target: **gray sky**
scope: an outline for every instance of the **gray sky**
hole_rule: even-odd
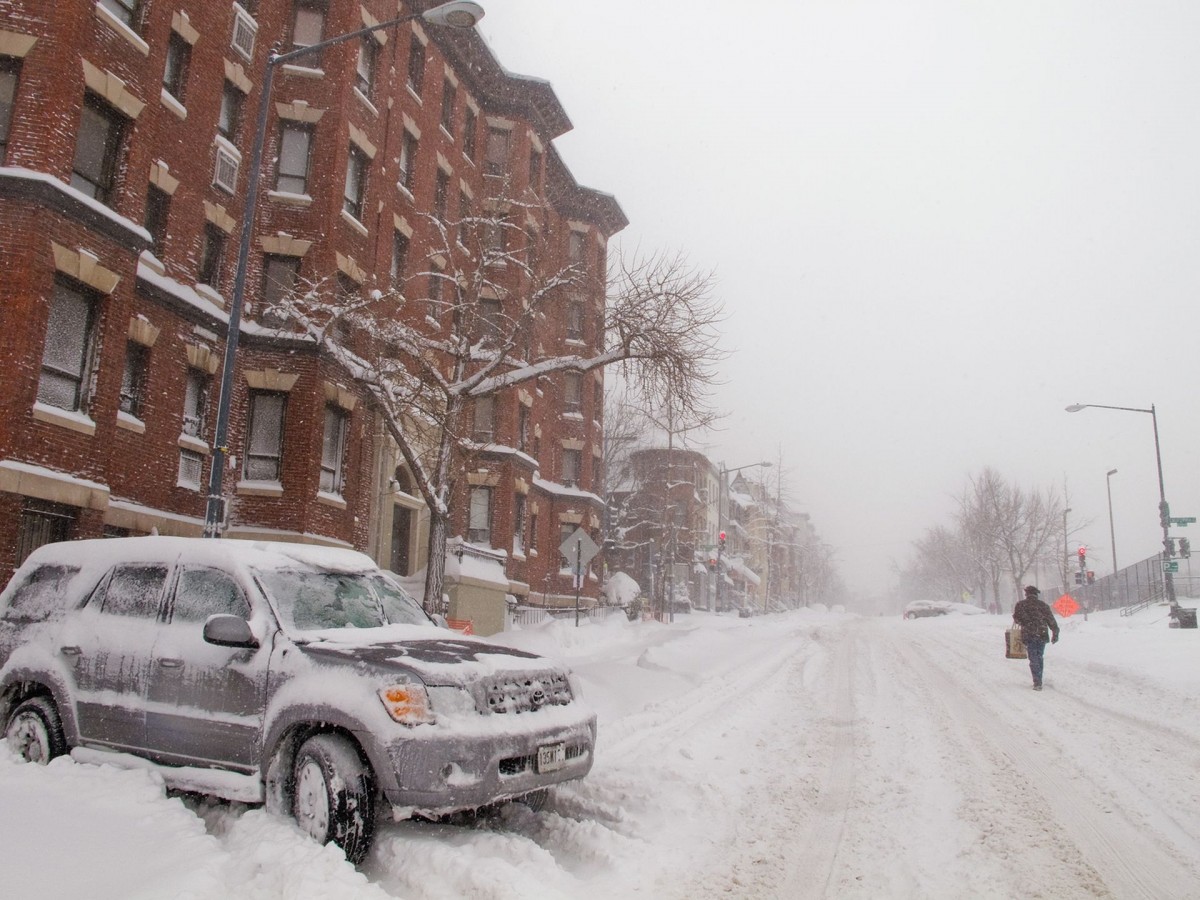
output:
[[[986,464],[1026,488],[1068,485],[1076,530],[1100,576],[1112,570],[1105,476],[1110,468],[1118,563],[1122,566],[1160,550],[1153,430],[1150,415],[1094,409],[1067,415],[1070,402],[1157,408],[1167,495],[1174,516],[1200,515],[1192,319],[1200,274],[1200,3],[1145,0],[1018,0],[990,3],[949,0],[762,0],[747,4],[647,0],[488,0],[481,30],[507,69],[550,80],[576,128],[555,143],[581,183],[615,194],[632,222],[613,248],[683,249],[697,267],[713,270],[727,313],[725,383],[716,400],[730,415],[709,451],[731,467],[782,453],[791,494],[836,553],[849,586],[880,591],[926,527],[950,523],[954,495]],[[1200,542],[1200,524],[1176,532]]]

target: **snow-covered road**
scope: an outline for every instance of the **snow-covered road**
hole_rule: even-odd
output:
[[[1200,639],[1198,631],[1168,629],[1160,609],[1129,619],[1106,613],[1064,623],[1063,640],[1047,652],[1046,691],[1030,691],[1027,664],[1002,658],[1003,618],[983,615],[905,621],[809,611],[745,620],[704,615],[678,616],[674,624],[551,625],[506,636],[506,643],[566,658],[579,674],[602,722],[595,769],[587,780],[561,788],[540,814],[518,806],[471,824],[387,823],[361,872],[265,812],[194,804],[162,796],[151,775],[60,761],[41,771],[0,758],[0,864],[20,896],[88,897],[218,897],[589,898],[723,898],[1196,897],[1200,876]]]

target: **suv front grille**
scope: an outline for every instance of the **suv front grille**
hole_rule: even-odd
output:
[[[563,706],[573,702],[567,675],[561,671],[528,675],[516,675],[508,674],[485,680],[484,693],[487,712],[499,714],[530,712],[548,706]]]

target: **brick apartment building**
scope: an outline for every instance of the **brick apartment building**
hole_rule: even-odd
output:
[[[546,355],[586,351],[602,342],[607,242],[627,221],[613,197],[578,185],[551,143],[572,126],[548,83],[507,73],[478,34],[410,21],[325,50],[275,72],[255,224],[243,220],[248,165],[267,54],[312,44],[433,6],[392,0],[55,0],[0,0],[0,579],[33,548],[50,540],[151,533],[195,535],[202,533],[220,377],[241,228],[253,227],[230,419],[226,537],[293,540],[359,548],[403,576],[425,567],[426,516],[413,484],[368,397],[313,345],[267,319],[273,293],[325,278],[350,293],[389,283],[404,295],[433,295],[434,285],[412,274],[443,264],[431,215],[445,219],[448,207],[493,209],[516,198],[533,260],[548,272],[572,263],[589,276],[541,318],[530,344]],[[505,596],[554,605],[575,602],[570,576],[562,572],[557,546],[577,526],[598,533],[603,384],[599,376],[567,373],[507,391],[475,417],[480,444],[457,481],[451,534],[460,536],[449,570],[450,615],[478,619],[479,631],[499,630]],[[504,303],[519,303],[523,284],[514,271]],[[598,593],[590,577],[583,596]]]

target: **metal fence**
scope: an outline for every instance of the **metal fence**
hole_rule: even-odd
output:
[[[555,608],[537,607],[517,607],[510,617],[510,625],[523,627],[537,625],[551,618],[574,620],[576,613],[574,607]],[[585,618],[592,621],[602,621],[613,615],[626,616],[626,611],[623,607],[605,606],[588,609],[581,608],[578,613],[581,619]]]
[[[1077,586],[1071,591],[1076,598],[1090,610],[1127,609],[1141,608],[1165,598],[1165,588],[1161,557],[1156,555],[1124,568],[1114,574],[1097,579],[1093,584]],[[1191,576],[1190,571],[1186,574],[1177,574],[1174,579],[1177,594],[1181,596],[1192,596],[1194,591],[1200,590],[1200,576]]]

